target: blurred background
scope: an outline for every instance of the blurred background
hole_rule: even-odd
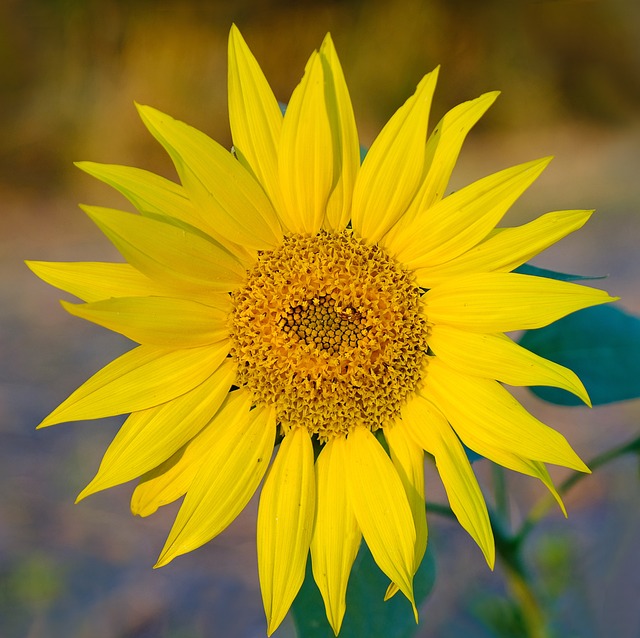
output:
[[[4,0],[0,5],[0,463],[0,638],[143,638],[260,637],[265,631],[255,560],[255,501],[218,540],[160,570],[151,570],[177,509],[169,506],[149,519],[134,519],[127,510],[131,485],[101,493],[74,507],[75,496],[92,477],[121,420],[66,424],[35,433],[35,425],[87,377],[130,346],[124,339],[66,315],[56,302],[62,294],[34,278],[21,260],[112,260],[116,253],[76,206],[77,202],[125,207],[119,196],[73,167],[72,161],[87,160],[140,166],[175,179],[170,162],[139,121],[132,101],[150,104],[207,132],[224,145],[230,145],[226,100],[226,39],[231,22],[239,26],[281,102],[286,102],[302,73],[306,59],[328,30],[332,32],[350,88],[363,144],[369,144],[389,116],[408,96],[424,73],[443,65],[433,111],[434,124],[453,105],[497,88],[504,93],[471,134],[453,178],[453,188],[510,165],[551,154],[556,160],[509,214],[508,224],[521,223],[541,213],[566,208],[597,208],[587,227],[536,259],[536,265],[568,272],[610,276],[601,286],[623,297],[622,306],[640,315],[638,242],[640,238],[640,6],[635,0],[383,0],[301,1]],[[640,484],[634,459],[622,459],[581,483],[568,497],[569,520],[554,511],[530,540],[527,554],[560,637],[639,637],[640,552]],[[487,637],[486,617],[508,615],[500,569],[489,573],[478,550],[458,527],[432,515],[429,541],[438,569],[435,589],[422,609],[421,638]],[[553,407],[520,390],[517,395],[534,414],[563,432],[585,460],[638,434],[639,401],[592,409]],[[515,524],[544,493],[542,486],[511,473],[508,478]],[[444,500],[436,474],[428,473],[429,499]],[[294,636],[291,624],[285,622],[276,637]],[[489,475],[481,460],[475,467],[486,485]]]

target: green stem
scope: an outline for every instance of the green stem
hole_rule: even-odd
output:
[[[504,568],[506,585],[511,597],[517,604],[526,633],[526,638],[549,638],[545,615],[532,586],[529,581],[528,574],[522,559],[521,544],[505,527],[505,521],[494,513],[490,512],[491,525],[494,535],[497,556]]]
[[[492,462],[491,467],[496,508],[501,520],[506,522],[510,520],[510,512],[506,481],[506,477],[504,467]]]
[[[526,577],[520,572],[515,570],[509,565],[505,565],[505,576],[508,589],[511,595],[519,605],[526,631],[527,638],[549,638],[544,614],[540,604],[533,590]]]

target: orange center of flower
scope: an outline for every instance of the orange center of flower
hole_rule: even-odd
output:
[[[357,425],[364,425],[373,431],[395,419],[407,397],[420,386],[427,360],[427,323],[420,306],[420,291],[410,273],[403,269],[377,246],[368,246],[346,231],[339,234],[320,233],[314,237],[288,236],[279,249],[259,254],[256,265],[248,274],[246,286],[233,292],[234,309],[231,315],[232,355],[238,360],[238,383],[251,389],[258,403],[275,404],[283,432],[302,424],[322,440],[337,434],[344,434]]]

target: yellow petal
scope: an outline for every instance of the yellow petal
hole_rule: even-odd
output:
[[[432,288],[449,278],[472,273],[497,271],[508,272],[527,261],[570,233],[582,227],[591,215],[593,211],[579,210],[570,210],[548,213],[529,223],[518,227],[508,228],[499,228],[484,241],[456,258],[434,266],[416,267],[416,278],[421,287]]]
[[[348,494],[359,526],[375,561],[383,572],[394,582],[410,601],[417,619],[413,590],[416,533],[411,510],[402,482],[391,460],[371,432],[364,427],[355,427],[348,436],[345,453],[346,459]]]
[[[72,304],[64,301],[60,302],[70,314],[87,320],[122,334],[139,343],[174,348],[190,348],[215,343],[227,338],[229,331],[226,312],[188,299],[157,297],[123,297],[82,304]]]
[[[427,154],[428,171],[422,187],[416,199],[415,205],[418,210],[426,210],[443,197],[463,143],[468,133],[494,102],[499,94],[498,90],[484,94],[477,98],[460,104],[449,111],[434,129],[427,143]]]
[[[501,219],[510,207],[535,180],[549,163],[551,158],[544,158],[503,170],[477,181],[453,193],[407,223],[401,222],[391,241],[385,241],[384,245],[393,256],[407,267],[412,269],[429,267],[453,259],[482,241]]]
[[[132,496],[131,503],[132,514],[145,517],[154,513],[159,507],[175,501],[185,495],[201,467],[207,463],[209,451],[214,444],[218,434],[218,426],[222,417],[222,410],[190,441],[157,467],[143,475]],[[248,390],[235,390],[228,394],[223,404],[225,421],[229,415],[239,415],[238,418],[245,418],[248,412],[237,409],[247,400]]]
[[[508,450],[502,449],[497,447],[493,444],[489,444],[484,440],[482,436],[475,436],[470,429],[465,434],[463,441],[468,447],[482,456],[490,460],[511,470],[530,476],[537,478],[547,487],[556,500],[566,518],[567,513],[561,497],[557,491],[549,474],[548,471],[543,463],[519,456]]]
[[[216,414],[235,379],[236,367],[232,359],[227,359],[214,374],[190,391],[163,404],[132,413],[122,426],[104,455],[98,472],[93,480],[79,495],[76,502],[91,494],[134,479],[160,465],[194,437]]]
[[[79,262],[60,262],[26,261],[27,266],[41,279],[49,284],[72,294],[84,301],[91,302],[113,297],[122,297],[152,295],[167,295],[168,288],[144,275],[129,264],[119,263]]]
[[[119,357],[100,370],[74,392],[37,427],[43,427],[66,421],[74,421],[101,418],[149,408],[173,399],[189,391],[201,383],[217,369],[229,352],[230,345],[227,340],[212,346],[175,351],[153,346],[139,346]]]
[[[313,450],[311,440],[305,427],[298,427],[284,437],[274,462],[266,478],[259,503],[257,531],[258,570],[269,636],[277,629],[288,611],[304,580],[306,562],[313,530],[316,499]]]
[[[473,333],[442,324],[433,326],[429,339],[429,346],[438,358],[457,371],[471,375],[494,379],[515,386],[555,386],[573,393],[590,406],[590,401],[584,386],[575,373],[565,367],[543,358],[515,343],[507,336],[500,334],[485,334]]]
[[[228,291],[244,283],[245,269],[233,255],[212,239],[208,240],[168,223],[120,211],[98,207],[82,206],[84,210],[116,247],[129,263],[149,277],[168,284],[189,287],[197,286],[216,291]]]
[[[276,424],[274,407],[259,406],[250,411],[252,400],[251,394],[247,392],[240,405],[228,405],[222,408],[212,427],[216,430],[216,435],[206,453],[205,461],[200,468],[188,490],[156,567],[165,565],[177,556],[193,550],[214,538],[228,526],[244,508],[256,490],[267,468],[274,445]]]
[[[172,158],[185,189],[200,215],[199,226],[206,230],[211,228],[233,242],[260,250],[277,247],[281,242],[282,234],[275,212],[260,185],[240,163],[225,149],[203,133],[150,107],[138,105],[138,110],[143,121],[151,133],[164,147]]]
[[[236,26],[232,25],[229,36],[228,52],[229,60],[228,94],[230,123],[234,146],[241,162],[245,162],[262,185],[274,204],[280,201],[277,151],[280,138],[283,116],[277,101],[257,62]]]
[[[448,112],[435,128],[427,141],[425,163],[426,175],[418,192],[400,222],[393,227],[383,240],[384,245],[393,245],[393,238],[401,226],[413,221],[420,214],[428,214],[427,210],[443,197],[466,135],[496,99],[500,92],[491,92],[483,95],[476,99],[462,103]]]
[[[315,51],[307,64],[303,79],[293,92],[284,117],[278,155],[283,208],[279,211],[286,227],[293,233],[313,235],[320,229],[333,182],[334,163],[331,131],[325,96],[325,75],[320,57]]]
[[[563,436],[528,413],[509,392],[494,380],[478,378],[457,372],[436,358],[430,362],[428,369],[428,380],[425,392],[429,399],[439,407],[464,442],[470,437],[481,438],[487,445],[506,450],[525,458],[564,466],[580,471],[589,471]]]
[[[474,332],[506,332],[523,329],[539,328],[580,309],[617,300],[601,290],[576,284],[539,277],[512,273],[482,273],[463,276],[447,281],[428,291],[422,298],[428,320],[434,324],[443,323]]]
[[[138,297],[151,296],[188,298],[214,307],[225,312],[231,312],[231,299],[228,293],[213,292],[205,286],[191,286],[183,282],[179,284],[164,282],[149,278],[129,264],[123,263],[79,262],[47,262],[27,261],[27,266],[39,277],[51,285],[70,293],[87,302],[92,302],[117,297]]]
[[[413,439],[435,458],[436,465],[446,491],[451,508],[461,525],[475,540],[483,552],[489,565],[492,569],[495,561],[495,546],[485,501],[466,454],[459,440],[441,413],[419,394],[405,406],[402,412],[403,421]]]
[[[327,618],[335,634],[339,634],[346,607],[346,590],[351,569],[357,555],[362,536],[350,503],[346,486],[346,462],[345,451],[346,439],[338,437],[327,442],[316,462],[317,505],[314,531],[310,547],[314,579],[323,597]]]
[[[428,534],[425,504],[424,481],[424,453],[422,447],[415,442],[410,436],[402,422],[384,429],[385,438],[388,444],[392,461],[403,484],[413,516],[416,534],[414,569],[414,575],[420,565],[426,551]],[[393,582],[388,589],[384,599],[387,600],[399,590]]]
[[[371,145],[356,179],[353,196],[352,219],[353,226],[357,233],[370,244],[376,243],[406,211],[424,176],[425,144],[429,113],[438,73],[437,69],[422,79],[416,91],[392,117]]]
[[[318,53],[324,70],[325,81],[325,95],[334,149],[333,154],[334,163],[333,176],[334,185],[327,204],[323,227],[332,232],[340,232],[346,228],[351,214],[351,204],[354,185],[360,162],[360,150],[356,122],[348,89],[339,60],[330,35],[327,34]]]
[[[178,219],[193,225],[197,225],[198,219],[192,204],[182,186],[153,173],[142,169],[126,166],[85,162],[75,162],[77,167],[116,189],[130,201],[141,214],[153,213]]]

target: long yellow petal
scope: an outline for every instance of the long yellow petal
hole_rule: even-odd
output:
[[[429,321],[435,324],[442,323],[475,332],[504,332],[542,327],[579,309],[614,301],[618,298],[611,297],[604,291],[576,284],[540,277],[510,273],[481,273],[464,276],[447,281],[428,291],[423,297],[425,313]]]
[[[144,517],[151,515],[160,507],[173,502],[186,494],[202,466],[208,462],[209,452],[218,437],[218,425],[227,423],[228,417],[248,419],[248,412],[238,408],[246,403],[249,395],[248,390],[235,390],[228,394],[223,404],[224,412],[224,423],[220,420],[223,416],[220,409],[213,420],[208,424],[190,441],[157,467],[143,475],[132,496],[131,503],[132,514]]]
[[[495,561],[495,546],[485,501],[466,454],[459,440],[441,413],[431,404],[419,395],[405,405],[402,411],[403,421],[413,439],[435,458],[437,468],[448,496],[451,508],[462,526],[478,544],[492,569]]]
[[[258,570],[264,607],[267,619],[267,632],[269,636],[277,629],[288,611],[304,580],[305,568],[313,530],[316,501],[316,492],[312,443],[306,428],[298,427],[285,436],[272,466],[266,478],[259,502],[257,529]]]
[[[228,393],[236,375],[236,365],[231,359],[227,359],[214,374],[190,391],[161,405],[132,413],[122,426],[104,455],[98,473],[78,497],[76,503],[91,494],[131,480],[144,474],[161,464],[192,439],[215,415]]]
[[[86,302],[91,302],[113,297],[121,297],[155,295],[167,296],[169,288],[149,278],[130,265],[125,263],[79,262],[60,262],[26,261],[26,265],[41,279],[51,285],[72,294]]]
[[[72,304],[64,301],[60,302],[70,314],[87,320],[122,334],[139,343],[174,348],[190,348],[214,343],[228,338],[227,312],[191,300],[160,297],[123,297],[82,304]]]
[[[282,238],[281,230],[273,207],[259,184],[231,153],[203,133],[150,107],[138,105],[140,116],[150,132],[164,147],[172,158],[185,189],[200,214],[199,226],[205,230],[211,228],[233,242],[260,250],[278,247]]]
[[[279,212],[287,228],[294,233],[313,235],[320,229],[333,182],[334,162],[331,130],[325,97],[325,74],[319,54],[314,51],[307,65],[303,79],[293,92],[284,117],[278,154],[280,181],[283,198],[283,208]]]
[[[180,350],[170,350],[153,346],[139,346],[119,357],[100,370],[74,392],[37,426],[44,427],[63,422],[102,418],[149,408],[171,400],[189,391],[201,383],[217,369],[229,352],[230,346],[229,341],[223,341],[213,346]]]
[[[473,333],[443,324],[433,326],[429,339],[429,346],[437,356],[449,366],[463,373],[497,380],[515,386],[555,386],[573,393],[590,406],[588,394],[576,374],[567,368],[537,355],[517,344],[504,334],[487,334]]]
[[[345,454],[346,439],[339,437],[327,442],[316,462],[317,505],[314,531],[310,547],[314,579],[323,597],[327,618],[337,637],[340,630],[346,607],[346,591],[350,573],[359,549],[362,536],[350,503],[346,483],[346,468],[347,460]]]
[[[355,427],[348,436],[345,450],[349,499],[352,504],[358,524],[377,565],[399,588],[411,602],[417,619],[413,590],[416,532],[411,509],[401,480],[391,460],[373,434],[364,427]]]
[[[231,311],[231,298],[227,292],[213,292],[205,285],[188,285],[183,282],[179,284],[159,281],[148,277],[129,264],[125,263],[85,262],[49,262],[27,261],[26,264],[36,275],[49,284],[76,296],[87,303],[117,297],[137,297],[152,296],[186,298],[209,305],[226,312]]]
[[[77,167],[116,189],[130,201],[140,213],[145,214],[152,213],[169,216],[197,226],[198,218],[192,204],[182,186],[165,178],[143,169],[126,166],[83,161],[74,163]]]
[[[466,135],[496,99],[500,92],[492,92],[483,95],[476,99],[458,105],[449,111],[433,130],[427,142],[425,163],[426,175],[418,192],[400,222],[393,227],[383,240],[385,245],[393,246],[393,238],[401,226],[413,221],[420,214],[428,215],[428,209],[443,197]]]
[[[510,207],[535,180],[549,163],[551,158],[543,158],[504,170],[479,180],[465,187],[443,199],[422,214],[418,214],[413,221],[401,223],[391,242],[383,243],[390,253],[408,268],[428,267],[453,259],[482,241],[502,218]]]
[[[245,161],[276,206],[280,200],[277,150],[279,143],[283,118],[279,105],[259,65],[236,26],[232,25],[229,36],[228,50],[229,62],[228,90],[229,116],[234,147],[241,162]]]
[[[446,113],[442,119],[434,129],[428,140],[426,153],[427,157],[428,169],[424,184],[416,198],[415,204],[416,210],[426,210],[443,197],[464,141],[468,133],[498,97],[499,91],[494,91],[482,95],[475,99],[461,103]]]
[[[339,232],[345,229],[351,214],[351,204],[354,185],[360,162],[360,150],[356,123],[348,88],[343,73],[331,36],[327,34],[318,53],[324,70],[325,81],[325,96],[334,148],[333,155],[334,161],[333,188],[326,206],[326,215],[322,226],[331,232]]]
[[[415,555],[413,572],[417,572],[426,551],[428,534],[425,504],[424,477],[424,449],[411,438],[405,426],[401,421],[394,425],[384,429],[385,438],[388,444],[392,461],[403,484],[412,513],[416,532]],[[387,593],[386,599],[395,593],[396,584],[392,584]]]
[[[466,441],[468,437],[482,438],[488,445],[507,450],[525,458],[564,466],[580,471],[589,471],[561,434],[544,424],[527,412],[511,394],[496,381],[467,375],[454,370],[435,357],[429,364],[427,382],[424,392],[427,397],[440,408],[462,440]]]
[[[508,272],[527,261],[564,237],[583,226],[591,215],[593,211],[579,210],[568,210],[548,213],[522,226],[510,228],[500,228],[483,242],[456,258],[436,266],[415,267],[417,281],[421,287],[431,288],[451,278],[472,273],[497,271]]]
[[[376,243],[396,222],[407,209],[424,176],[425,144],[429,113],[438,73],[437,69],[424,77],[413,96],[393,115],[372,144],[358,173],[354,188],[352,211],[352,221],[355,231],[370,244]]]
[[[522,457],[515,454],[509,450],[499,448],[494,444],[488,444],[486,440],[481,436],[477,436],[470,430],[466,430],[463,441],[469,448],[484,457],[511,470],[539,479],[549,490],[556,500],[565,517],[567,516],[566,509],[559,493],[558,493],[545,465],[541,462]]]
[[[191,484],[157,563],[156,568],[165,565],[177,556],[193,550],[214,538],[228,526],[244,508],[256,490],[267,468],[273,448],[276,428],[275,411],[273,407],[259,406],[249,412],[252,398],[249,394],[241,405],[226,410],[222,409],[213,426],[217,430],[217,434],[206,454],[206,458]]]
[[[206,287],[213,291],[229,291],[244,283],[245,269],[235,257],[213,239],[209,240],[168,223],[153,219],[102,207],[82,206],[84,210],[116,247],[130,264],[151,278],[174,285]]]

